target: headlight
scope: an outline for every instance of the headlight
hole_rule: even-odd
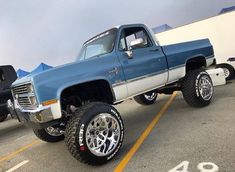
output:
[[[37,105],[36,99],[33,95],[33,97],[29,97],[31,104],[32,105]]]
[[[30,83],[28,86],[28,92],[30,93],[34,93],[34,90],[32,85]]]

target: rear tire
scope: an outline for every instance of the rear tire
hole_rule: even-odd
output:
[[[212,81],[208,73],[201,69],[196,69],[198,70],[193,70],[188,72],[183,80],[182,85],[182,90],[183,96],[185,100],[190,106],[197,107],[203,107],[209,105],[213,96],[213,94],[214,90]]]
[[[138,96],[134,97],[134,100],[138,103],[142,105],[150,105],[154,104],[157,98],[158,94],[154,91],[150,91],[150,92],[145,93]]]
[[[219,64],[215,67],[218,68],[222,68],[224,70],[225,76],[226,81],[232,80],[233,79],[235,75],[235,71],[233,67],[231,65],[227,64]]]
[[[68,122],[66,127],[65,134],[65,142],[70,153],[78,160],[84,163],[92,165],[99,165],[103,164],[107,162],[115,156],[119,150],[121,146],[123,141],[124,131],[123,122],[121,117],[116,109],[110,105],[103,103],[95,102],[85,105],[76,111]]]
[[[46,142],[48,142],[52,143],[57,142],[63,140],[64,140],[64,135],[62,134],[56,133],[58,134],[51,134],[53,133],[48,131],[50,130],[48,129],[49,127],[46,129],[42,128],[44,129],[33,128],[33,130],[36,136],[40,139]]]
[[[5,121],[8,116],[8,114],[2,114],[4,115],[0,115],[0,122],[1,122]]]

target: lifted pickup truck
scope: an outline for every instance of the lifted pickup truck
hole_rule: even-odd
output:
[[[13,67],[9,65],[5,65],[7,66],[0,66],[0,122],[3,122],[7,117],[9,113],[8,109],[7,108],[7,103],[8,99],[9,99],[13,100],[10,88],[12,83],[16,80],[17,76],[16,77],[16,73]]]
[[[205,72],[205,68],[213,63],[213,48],[208,39],[200,40],[189,42],[166,46],[160,46],[151,30],[142,24],[133,24],[113,28],[98,35],[85,42],[81,50],[76,62],[57,67],[38,74],[30,75],[16,81],[12,86],[12,90],[14,102],[8,101],[9,109],[18,116],[21,122],[26,122],[31,125],[37,137],[48,142],[55,142],[64,139],[69,150],[76,159],[89,164],[101,164],[106,162],[114,157],[122,145],[124,134],[124,127],[122,119],[118,111],[112,106],[125,100],[132,97],[139,103],[145,105],[149,105],[154,103],[158,93],[172,94],[175,90],[181,90],[186,101],[190,105],[196,107],[203,107],[210,104],[213,94],[213,85],[209,75]]]

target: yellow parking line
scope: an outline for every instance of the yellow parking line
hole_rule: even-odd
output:
[[[123,171],[123,170],[131,159],[136,152],[139,148],[150,133],[154,127],[158,122],[159,120],[166,111],[171,104],[175,98],[177,94],[177,92],[174,92],[171,97],[170,97],[166,103],[161,109],[159,112],[154,118],[145,130],[141,135],[133,146],[130,150],[121,161],[115,169],[114,172],[119,172]]]
[[[24,146],[9,154],[2,157],[0,157],[0,163],[2,163],[4,161],[9,160],[13,158],[17,155],[33,146],[39,143],[41,141],[37,139],[38,140],[35,140],[32,142]]]

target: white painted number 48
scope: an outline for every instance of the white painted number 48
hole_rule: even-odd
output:
[[[215,164],[210,162],[201,162],[203,163],[199,163],[197,167],[197,169],[201,172],[217,172],[219,171],[219,167]],[[167,172],[190,172],[188,171],[189,163],[188,161],[184,161],[182,162],[178,165],[172,169]]]

